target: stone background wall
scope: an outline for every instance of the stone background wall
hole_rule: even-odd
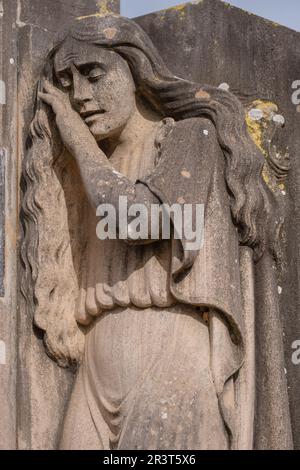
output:
[[[51,46],[58,30],[65,28],[76,17],[105,11],[110,8],[118,10],[118,1],[80,0],[0,0],[0,35],[2,46],[0,54],[1,79],[6,85],[6,104],[0,103],[1,112],[0,173],[5,171],[5,191],[0,183],[0,222],[1,218],[1,204],[5,203],[5,224],[2,228],[5,242],[5,274],[3,286],[6,293],[1,292],[1,258],[0,267],[0,314],[0,349],[6,346],[6,357],[0,356],[0,448],[54,448],[59,438],[59,431],[73,377],[72,372],[59,369],[45,354],[40,333],[32,329],[32,320],[19,296],[19,313],[16,299],[18,250],[20,234],[18,217],[20,164],[23,157],[23,146],[31,118],[35,84],[46,52]],[[290,204],[285,227],[286,263],[280,280],[281,307],[285,338],[286,364],[295,441],[295,446],[300,449],[300,366],[292,365],[292,342],[300,338],[300,236],[300,133],[300,116],[291,100],[293,82],[300,79],[300,34],[215,0],[204,0],[138,18],[138,23],[146,30],[161,53],[169,67],[176,75],[196,81],[219,85],[225,82],[246,104],[258,99],[276,102],[287,123],[275,142],[283,153],[288,146],[292,167],[283,195]]]

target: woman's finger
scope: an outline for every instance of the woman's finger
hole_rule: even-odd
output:
[[[46,80],[45,79],[44,86],[45,87],[43,87],[46,92],[51,93],[56,96],[59,97],[61,97],[61,91],[56,88],[58,87],[56,87],[48,81]]]
[[[38,93],[38,97],[46,103],[52,106],[53,106],[54,102],[54,96],[47,93],[39,92]]]

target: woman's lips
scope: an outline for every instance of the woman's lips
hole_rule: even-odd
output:
[[[98,111],[94,111],[83,113],[82,112],[82,116],[84,120],[87,124],[91,122],[97,118],[98,117],[102,115],[107,111],[103,110],[96,110]]]

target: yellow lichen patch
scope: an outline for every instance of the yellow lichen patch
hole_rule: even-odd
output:
[[[246,117],[246,121],[249,133],[251,137],[255,143],[264,154],[265,154],[265,152],[263,148],[263,141],[262,137],[263,131],[262,125],[263,127],[263,123],[254,120],[250,118],[249,114],[247,113]]]
[[[284,183],[279,183],[267,162],[266,162],[263,168],[262,175],[262,177],[264,181],[272,192],[277,195],[285,195],[286,191],[286,187]]]
[[[264,115],[264,118],[268,120],[272,119],[273,115],[278,112],[278,108],[276,104],[270,101],[257,100],[253,102],[253,107],[262,111]]]
[[[174,10],[181,11],[185,9],[186,5],[187,4],[179,4],[181,5],[174,6],[170,8],[170,10]]]
[[[264,166],[264,168],[262,172],[262,176],[265,182],[269,187],[270,184],[270,178],[268,174],[267,170]]]
[[[276,104],[270,101],[256,100],[248,106],[246,116],[246,121],[249,133],[254,142],[263,154],[266,160],[262,173],[262,178],[271,190],[276,194],[285,194],[285,186],[283,182],[279,182],[277,177],[273,170],[269,164],[270,153],[272,150],[272,158],[274,158],[275,152],[278,159],[279,160],[284,157],[277,151],[275,146],[271,146],[271,139],[274,131],[272,129],[275,124],[279,122],[277,118],[278,108]]]
[[[97,5],[99,9],[98,12],[96,12],[93,14],[82,16],[75,18],[78,20],[82,20],[93,17],[100,17],[112,14],[112,10],[111,9],[108,5],[108,1],[106,0],[99,0],[98,4]]]
[[[179,13],[181,19],[183,19],[185,16],[185,9],[187,5],[188,4],[179,4],[181,5],[174,6],[167,9],[161,11],[160,14],[160,18],[162,21],[165,17],[166,13],[171,12],[169,11],[174,11]]]
[[[89,18],[96,17],[103,17],[104,15],[100,13],[96,13],[88,15],[78,17],[75,19],[79,21],[82,20]]]
[[[99,13],[103,15],[111,13],[111,9],[108,6],[108,1],[106,0],[101,0],[98,2],[99,12]]]
[[[268,121],[271,121],[274,115],[278,112],[278,108],[276,104],[270,101],[256,100],[251,105],[246,115],[246,121],[249,133],[252,138],[257,146],[258,146],[265,156],[267,156],[267,153],[263,145],[263,134],[267,126]],[[261,112],[261,119],[253,119],[251,116],[251,111]]]

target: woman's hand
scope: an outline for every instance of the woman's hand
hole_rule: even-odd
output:
[[[95,139],[91,133],[88,127],[77,112],[72,108],[68,94],[61,91],[48,81],[45,81],[43,89],[45,91],[38,93],[39,98],[49,105],[50,105],[55,115],[57,126],[64,144],[69,151],[75,156],[82,151],[90,147],[93,149],[97,144]]]

